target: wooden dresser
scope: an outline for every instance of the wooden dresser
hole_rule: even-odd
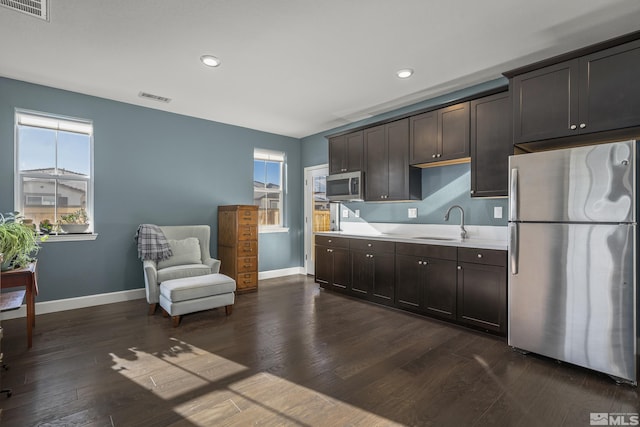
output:
[[[236,281],[237,288],[236,292],[241,293],[253,291],[257,291],[258,287],[258,207],[253,205],[230,205],[218,207],[218,257],[221,262],[220,272],[232,278]]]

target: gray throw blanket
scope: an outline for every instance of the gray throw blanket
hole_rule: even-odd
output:
[[[151,260],[158,261],[167,259],[173,255],[173,254],[168,241],[159,226],[151,224],[140,224],[136,233],[135,240],[137,241],[138,253],[139,258],[143,260]]]

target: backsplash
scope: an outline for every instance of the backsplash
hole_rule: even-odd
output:
[[[464,164],[427,168],[422,171],[422,200],[403,202],[346,202],[342,204],[341,211],[348,210],[348,218],[343,217],[341,212],[340,222],[356,222],[418,224],[460,224],[460,214],[458,210],[452,211],[449,222],[444,221],[444,216],[448,208],[452,205],[460,205],[465,211],[465,224],[474,225],[507,226],[508,198],[470,198],[470,163]],[[408,218],[408,208],[417,208],[417,218]],[[494,211],[496,207],[502,209],[502,219],[494,219]],[[359,209],[359,218],[354,216]]]

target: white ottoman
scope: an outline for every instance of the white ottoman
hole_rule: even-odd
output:
[[[235,298],[236,282],[231,278],[222,274],[209,274],[199,276],[168,280],[160,283],[160,291],[159,302],[165,314],[171,316],[174,328],[179,325],[181,315],[199,311],[207,310],[224,306],[227,316],[231,314]]]

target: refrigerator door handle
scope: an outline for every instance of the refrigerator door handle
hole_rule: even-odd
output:
[[[510,220],[514,221],[518,219],[518,174],[518,169],[516,168],[511,169],[510,190],[510,196],[509,200],[510,206]]]
[[[518,275],[519,253],[518,223],[510,223],[509,226],[509,248],[510,258],[509,262],[512,275]]]

